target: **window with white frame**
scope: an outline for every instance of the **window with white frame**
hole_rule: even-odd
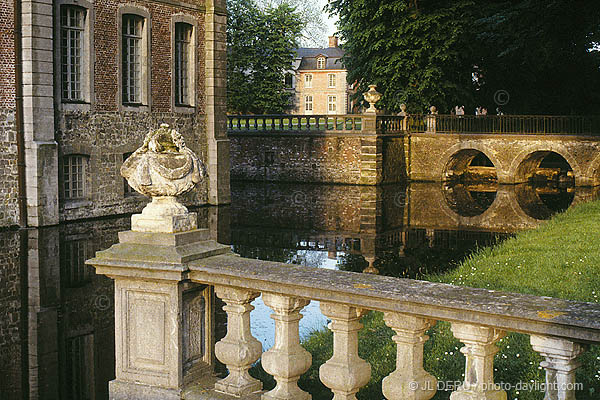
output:
[[[191,80],[193,62],[192,51],[193,26],[186,23],[175,23],[175,30],[175,104],[188,106],[192,105],[191,98],[193,91],[191,87],[192,78]]]
[[[313,97],[312,95],[309,95],[305,96],[305,110],[308,111],[312,111],[313,109]]]
[[[305,77],[305,82],[304,87],[307,88],[312,88],[312,81],[313,75],[311,74],[306,74]]]
[[[337,110],[337,100],[336,96],[332,95],[329,95],[328,98],[328,111],[331,112],[336,112]]]
[[[326,62],[325,57],[318,57],[317,60],[317,69],[324,69],[325,67]]]
[[[84,50],[85,48],[84,41],[85,29],[86,9],[78,6],[70,5],[63,5],[60,9],[60,35],[61,77],[61,86],[62,100],[68,102],[80,102],[84,100],[83,87]]]
[[[63,163],[63,195],[65,199],[70,200],[82,199],[85,198],[86,192],[86,172],[88,159],[87,156],[81,155],[69,155],[64,158]]]
[[[122,100],[124,104],[138,104],[142,103],[142,58],[143,30],[144,18],[134,14],[124,14],[122,17]]]
[[[331,88],[335,88],[336,86],[336,75],[334,74],[328,74],[328,87]]]

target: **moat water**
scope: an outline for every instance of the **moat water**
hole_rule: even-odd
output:
[[[358,272],[376,269],[380,274],[417,279],[451,269],[479,247],[492,245],[521,230],[534,228],[554,214],[575,204],[597,198],[597,189],[520,185],[515,186],[455,185],[420,183],[379,187],[251,183],[233,182],[232,187],[232,205],[225,207],[202,207],[197,210],[202,226],[212,229],[221,243],[228,244],[243,257],[292,263],[312,268],[327,268]],[[66,223],[56,227],[17,231],[8,229],[0,232],[0,399],[108,399],[108,381],[114,379],[114,309],[112,280],[97,275],[83,261],[117,241],[117,232],[129,229],[129,216]],[[252,316],[253,333],[266,349],[273,344],[274,324],[269,317],[270,312],[258,298]],[[303,310],[300,333],[303,337],[324,326],[327,320],[319,313],[318,303],[313,302]],[[217,326],[217,335],[223,334],[223,323]]]

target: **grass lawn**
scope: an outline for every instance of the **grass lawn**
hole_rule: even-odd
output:
[[[471,255],[452,272],[445,274],[428,276],[427,280],[467,286],[600,303],[600,200],[577,206],[555,217],[536,229],[522,232],[492,248],[485,248]],[[383,324],[381,313],[372,312],[363,319],[365,327],[360,333],[359,354],[372,365],[372,381],[358,393],[358,399],[371,400],[383,399],[380,389],[381,379],[394,370],[396,350],[391,338],[394,332]],[[539,365],[541,358],[530,348],[528,335],[510,334],[499,342],[500,351],[495,360],[495,382],[515,384],[521,381],[528,382],[534,381],[545,382],[544,372]],[[430,338],[425,345],[425,369],[441,381],[462,380],[464,357],[459,351],[461,343],[452,337],[448,323],[441,322],[429,331]],[[318,380],[318,367],[332,356],[332,333],[325,329],[314,333],[303,345],[313,354],[313,366],[301,379],[300,386],[312,393],[314,400],[329,399],[333,396]],[[582,357],[583,366],[579,369],[577,381],[583,383],[584,390],[577,392],[577,400],[600,399],[600,346],[593,346]],[[540,392],[521,392],[509,391],[509,400],[541,400],[544,394]],[[433,399],[448,399],[451,391],[439,391]]]

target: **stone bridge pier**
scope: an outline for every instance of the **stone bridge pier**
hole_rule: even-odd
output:
[[[576,186],[600,186],[600,142],[596,138],[587,136],[545,135],[468,134],[416,133],[410,135],[410,179],[414,181],[442,181],[464,173],[470,168],[486,169],[489,176],[495,176],[499,184],[513,184],[527,182],[537,174],[550,174],[552,169],[563,169]]]

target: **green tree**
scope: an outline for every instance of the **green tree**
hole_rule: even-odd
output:
[[[512,113],[549,114],[597,114],[600,106],[600,53],[595,46],[600,36],[600,2],[581,0],[495,0],[478,0],[479,8],[483,11],[476,24],[477,44],[474,62],[480,66],[481,84],[479,96],[482,101],[492,100],[499,90],[505,92],[502,102],[507,102],[504,108]]]
[[[600,2],[585,0],[331,0],[328,11],[339,16],[338,29],[345,43],[346,56],[344,62],[348,70],[348,81],[360,83],[359,94],[367,89],[366,84],[375,83],[384,96],[379,104],[389,111],[398,111],[400,103],[408,103],[410,112],[424,112],[429,105],[435,105],[445,114],[455,105],[465,105],[468,111],[479,105],[486,106],[491,112],[499,105],[503,111],[518,114],[597,114],[600,107],[600,48]]]
[[[343,61],[348,71],[348,81],[360,83],[359,92],[367,91],[367,84],[376,84],[383,95],[379,105],[390,111],[399,111],[400,104],[407,103],[411,112],[424,112],[431,105],[436,105],[441,112],[448,112],[451,107],[457,104],[472,103],[473,93],[472,65],[468,52],[473,36],[473,0],[412,0],[408,1],[372,0],[331,0],[328,6],[329,13],[339,15],[338,30],[343,40],[346,54]]]
[[[285,87],[285,72],[290,69],[294,58],[293,49],[298,47],[298,38],[303,27],[301,19],[294,8],[285,3],[263,9],[259,8],[253,0],[228,0],[229,15],[228,28],[228,64],[227,69],[228,111],[232,113],[250,113],[261,114],[282,113],[288,108],[292,94]]]

